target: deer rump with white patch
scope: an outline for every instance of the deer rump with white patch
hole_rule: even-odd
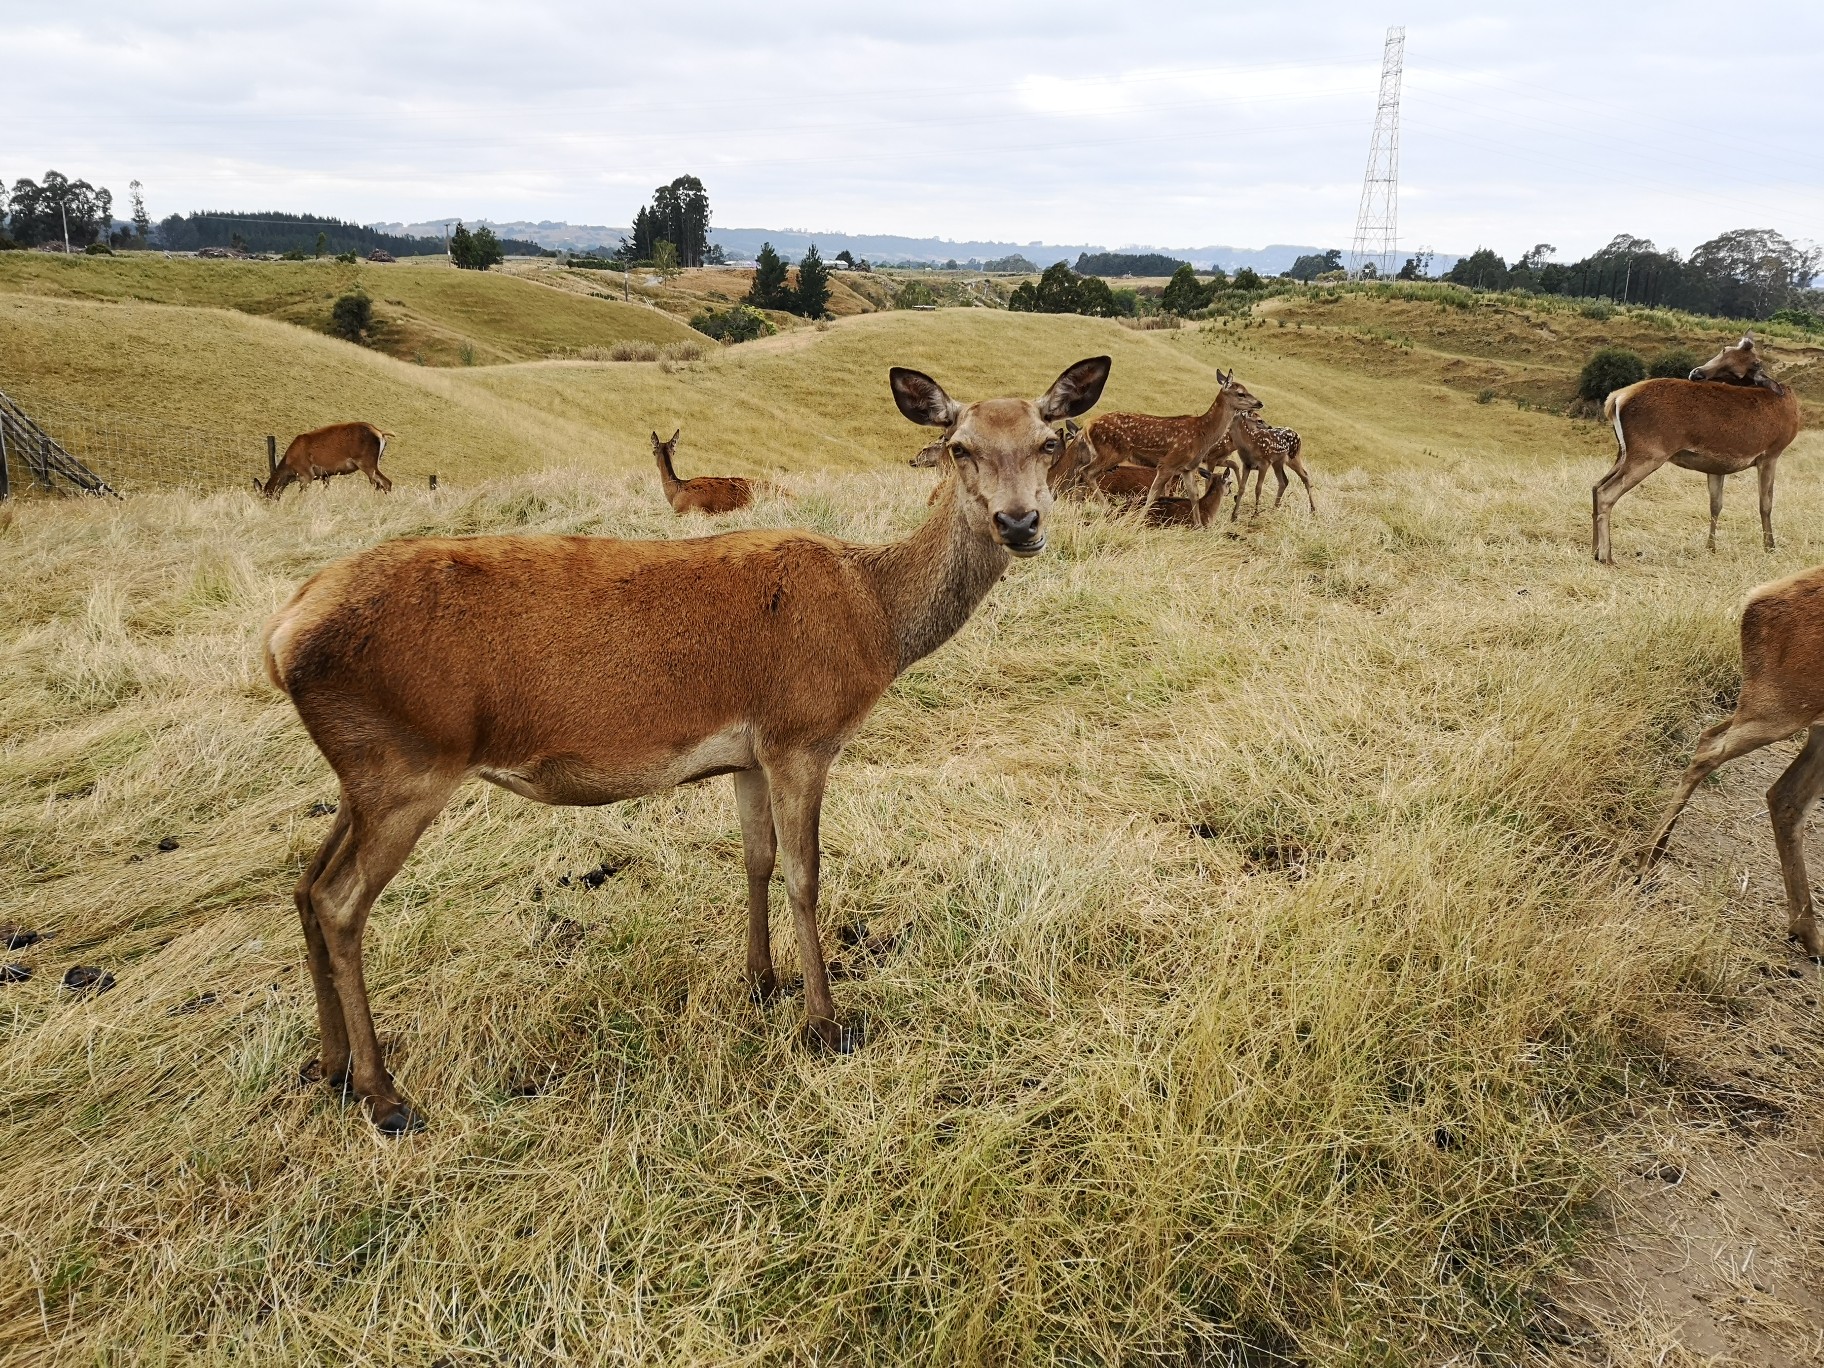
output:
[[[1593,555],[1598,562],[1612,563],[1610,526],[1612,507],[1625,494],[1665,463],[1707,474],[1710,498],[1709,550],[1714,551],[1725,476],[1754,468],[1758,472],[1760,513],[1765,550],[1775,549],[1771,515],[1778,458],[1798,434],[1801,418],[1798,396],[1767,373],[1751,334],[1692,371],[1686,380],[1656,377],[1612,392],[1604,402],[1604,415],[1613,425],[1619,448],[1615,464],[1593,487]]]
[[[313,577],[267,625],[263,645],[268,676],[286,693],[342,785],[334,826],[295,888],[317,1000],[322,1052],[306,1069],[363,1098],[382,1132],[397,1135],[423,1124],[386,1073],[364,986],[361,937],[373,902],[460,784],[477,776],[544,804],[601,805],[732,772],[744,842],[748,892],[747,975],[760,997],[778,989],[770,951],[767,890],[779,852],[803,971],[808,1035],[828,1048],[849,1049],[855,1038],[838,1024],[818,939],[819,818],[826,778],[836,757],[898,674],[956,633],[1011,560],[1043,551],[1051,499],[1045,476],[1061,444],[1050,423],[1085,412],[1099,399],[1111,362],[1102,356],[1070,366],[1041,398],[956,403],[928,375],[896,368],[889,373],[896,404],[910,420],[944,429],[943,492],[929,518],[903,542],[863,546],[798,530],[742,531],[670,542],[563,536],[499,536],[395,540],[339,561]]]
[[[371,485],[382,492],[390,492],[393,482],[378,468],[388,440],[397,434],[385,432],[367,422],[349,422],[326,426],[294,437],[261,491],[266,497],[275,498],[294,481],[328,480],[333,477],[359,471],[367,475]]]

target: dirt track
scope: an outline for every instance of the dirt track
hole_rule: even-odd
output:
[[[1669,1104],[1639,1115],[1610,1142],[1615,1191],[1612,1235],[1561,1296],[1570,1346],[1555,1362],[1611,1365],[1766,1365],[1824,1364],[1824,1020],[1819,969],[1785,938],[1786,907],[1765,807],[1765,791],[1797,751],[1784,742],[1742,760],[1702,788],[1681,821],[1663,877],[1668,888],[1715,889],[1726,898],[1725,922],[1752,979],[1736,1008],[1693,1020],[1668,1042]]]

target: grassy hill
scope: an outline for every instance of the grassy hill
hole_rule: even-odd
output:
[[[627,340],[673,342],[696,336],[675,319],[650,307],[545,288],[537,281],[497,272],[459,272],[441,260],[347,265],[331,260],[296,262],[168,258],[156,253],[130,253],[107,258],[36,253],[0,254],[0,293],[110,302],[137,302],[232,310],[292,323],[326,333],[334,298],[359,287],[371,297],[377,322],[372,345],[385,354],[435,367],[533,360]]]
[[[1599,1229],[1604,1195],[1690,1097],[1773,1089],[1770,1078],[1697,1078],[1682,1044],[1745,1011],[1748,988],[1789,963],[1770,919],[1744,916],[1733,872],[1697,864],[1641,889],[1626,871],[1672,774],[1735,680],[1732,612],[1748,585],[1824,558],[1824,442],[1808,431],[1782,467],[1775,556],[1760,552],[1750,482],[1733,481],[1718,554],[1705,555],[1703,481],[1669,469],[1620,505],[1615,570],[1589,563],[1588,487],[1613,456],[1606,429],[1540,408],[1598,339],[1652,338],[1650,319],[1546,319],[1403,300],[1278,303],[1248,324],[1141,333],[1104,321],[967,310],[863,315],[673,366],[559,360],[433,371],[244,312],[0,292],[4,387],[27,400],[256,433],[363,415],[401,432],[397,472],[422,459],[446,481],[378,498],[354,480],[273,506],[238,493],[20,502],[0,531],[0,907],[49,939],[6,957],[36,972],[1,989],[0,1357],[376,1362],[493,1359],[1427,1363],[1535,1352],[1556,1278]],[[825,934],[865,921],[874,944],[836,991],[870,1036],[856,1056],[825,1060],[795,1045],[799,1000],[759,1012],[739,985],[742,866],[729,785],[721,780],[605,810],[547,810],[479,785],[451,805],[374,913],[368,980],[402,1086],[433,1118],[425,1137],[384,1146],[357,1112],[293,1081],[316,1032],[290,887],[326,827],[335,784],[256,659],[258,625],[305,574],[389,535],[517,530],[666,537],[785,523],[871,541],[902,535],[922,518],[930,476],[900,464],[927,437],[892,409],[886,366],[925,368],[962,397],[1038,392],[1068,361],[1106,350],[1116,363],[1103,408],[1200,409],[1230,365],[1304,441],[1319,499],[1210,533],[1148,531],[1099,505],[1059,507],[1050,550],[1014,568],[956,640],[898,682],[836,767],[825,811]],[[645,432],[682,425],[686,471],[783,471],[789,492],[714,523],[679,522],[658,498]],[[107,967],[119,986],[89,999],[55,986],[73,963]]]

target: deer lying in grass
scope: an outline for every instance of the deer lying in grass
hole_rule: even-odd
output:
[[[1665,855],[1674,825],[1699,784],[1723,764],[1809,727],[1806,744],[1766,795],[1788,903],[1789,934],[1813,959],[1824,959],[1824,939],[1817,926],[1803,846],[1806,818],[1824,790],[1824,566],[1756,587],[1748,597],[1741,623],[1742,685],[1734,714],[1704,731],[1643,863],[1643,873]]]
[[[1240,465],[1231,522],[1237,521],[1250,474],[1255,478],[1254,512],[1258,516],[1265,475],[1270,468],[1276,476],[1278,487],[1273,508],[1278,509],[1289,485],[1286,469],[1289,465],[1305,485],[1311,512],[1316,513],[1309,473],[1300,457],[1302,441],[1297,432],[1289,428],[1270,426],[1253,414],[1241,414],[1213,455],[1225,459],[1232,454]]]
[[[1797,393],[1775,381],[1765,370],[1750,334],[1691,372],[1687,380],[1665,378],[1644,380],[1609,394],[1602,411],[1613,425],[1620,448],[1615,464],[1593,487],[1593,551],[1596,561],[1611,564],[1610,525],[1612,507],[1625,494],[1666,462],[1708,475],[1710,499],[1709,549],[1713,551],[1722,505],[1724,476],[1753,468],[1758,472],[1760,513],[1765,550],[1775,549],[1771,518],[1777,460],[1799,431],[1800,411]]]
[[[894,399],[906,418],[944,430],[944,492],[931,516],[904,542],[861,546],[793,529],[652,542],[569,536],[499,536],[394,540],[337,562],[308,581],[264,629],[265,669],[291,701],[342,785],[334,826],[295,888],[317,1000],[321,1055],[308,1069],[364,1099],[382,1133],[398,1135],[423,1124],[385,1069],[363,982],[362,936],[372,904],[460,784],[478,777],[548,805],[601,805],[732,772],[743,836],[748,889],[747,976],[757,996],[775,993],[767,898],[777,850],[782,859],[804,979],[807,1035],[830,1049],[852,1049],[853,1037],[838,1025],[818,936],[819,812],[831,764],[897,675],[955,634],[1015,557],[1042,552],[1051,497],[1044,477],[1061,444],[1049,424],[1097,402],[1111,362],[1104,356],[1073,364],[1038,401],[1006,398],[959,404],[921,372],[891,370]]]
[[[778,487],[766,481],[735,477],[698,477],[681,481],[674,472],[673,459],[681,432],[679,428],[668,441],[661,441],[655,431],[651,435],[652,446],[665,495],[673,510],[680,515],[690,513],[723,514],[749,506],[756,495],[781,492]]]
[[[1183,526],[1197,528],[1208,528],[1213,526],[1220,511],[1220,505],[1233,474],[1231,467],[1223,463],[1210,472],[1207,488],[1199,498],[1181,497],[1159,497],[1148,506],[1142,504],[1144,521],[1150,526]]]
[[[1122,412],[1104,415],[1088,425],[1084,436],[1093,453],[1082,473],[1092,482],[1099,473],[1122,464],[1152,467],[1155,473],[1145,501],[1148,508],[1175,479],[1192,474],[1207,461],[1210,452],[1224,439],[1236,415],[1258,410],[1262,403],[1230,374],[1226,376],[1218,370],[1218,396],[1204,414],[1168,417]]]
[[[377,467],[389,439],[396,435],[364,422],[350,422],[327,426],[295,436],[262,489],[262,494],[275,499],[294,481],[327,480],[335,476],[362,471],[372,486],[382,492],[390,492],[393,482]]]

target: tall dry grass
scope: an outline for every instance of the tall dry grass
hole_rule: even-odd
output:
[[[1764,558],[1748,528],[1704,558],[1699,486],[1672,478],[1625,503],[1621,570],[1589,564],[1580,466],[1456,457],[1392,475],[1324,468],[1318,519],[1290,509],[1230,536],[1148,531],[1094,509],[1063,510],[1048,554],[1014,570],[955,641],[899,681],[834,771],[825,812],[825,937],[851,969],[838,1001],[867,1024],[866,1048],[836,1060],[797,1047],[798,1001],[758,1011],[740,986],[741,844],[726,780],[595,811],[541,808],[479,785],[458,796],[381,901],[368,937],[369,984],[397,1077],[432,1120],[419,1139],[381,1142],[358,1111],[294,1081],[316,1033],[289,887],[327,826],[334,781],[256,664],[259,622],[325,560],[391,535],[502,530],[684,536],[650,478],[557,471],[472,490],[373,497],[351,483],[276,507],[233,496],[21,507],[0,542],[0,895],[11,919],[55,937],[21,955],[38,974],[0,993],[0,1351],[11,1360],[338,1362],[855,1361],[1401,1363],[1520,1352],[1542,1279],[1566,1257],[1597,1189],[1590,1136],[1652,1081],[1655,1022],[1666,1006],[1726,993],[1736,970],[1708,899],[1638,890],[1619,874],[1694,726],[1733,685],[1732,608],[1747,583],[1819,555],[1817,481],[1788,477],[1778,513],[1792,549]],[[817,476],[718,525],[798,524],[862,539],[900,535],[923,515],[924,482],[901,473]],[[78,961],[117,973],[112,993],[76,999],[55,984]],[[873,953],[837,945],[864,922]]]

